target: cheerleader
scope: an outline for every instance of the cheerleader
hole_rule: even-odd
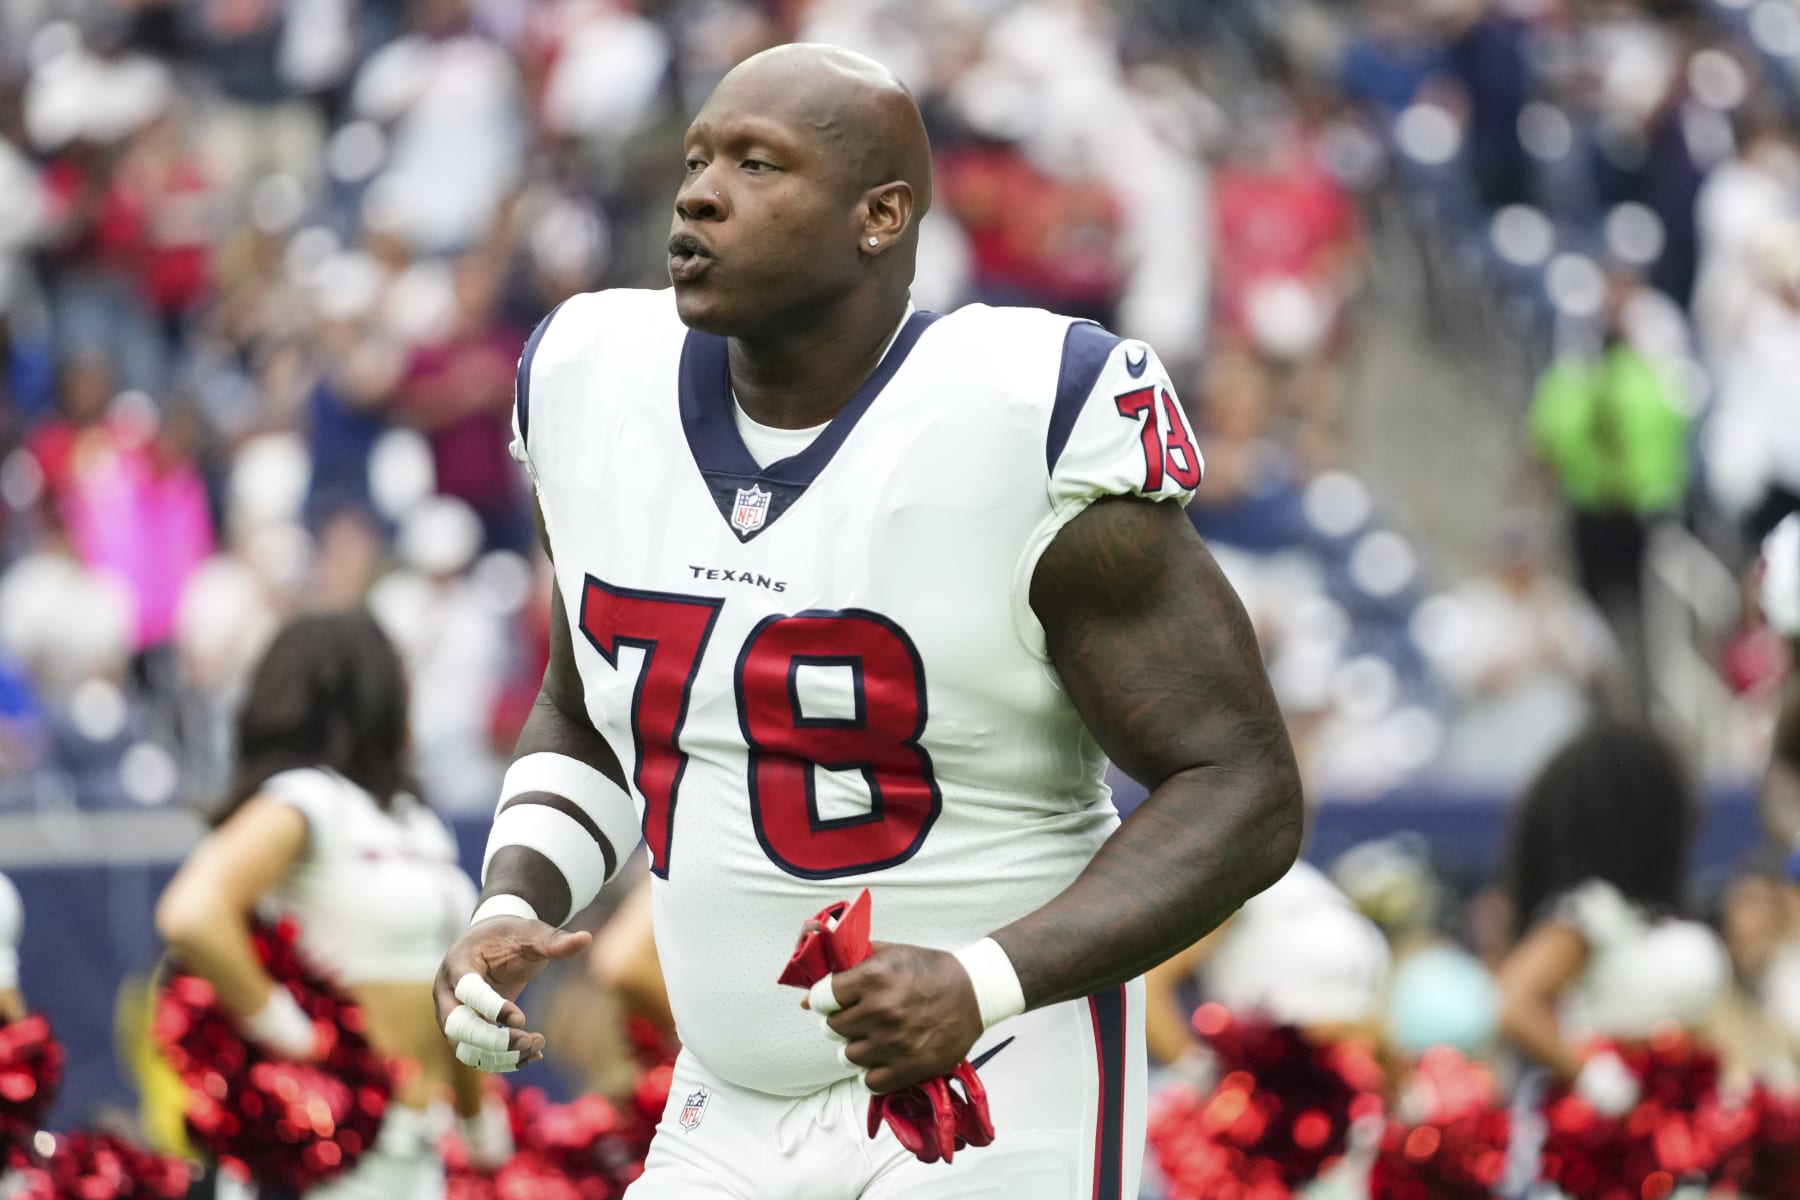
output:
[[[1616,1052],[1590,1048],[1602,1042],[1631,1045],[1670,1025],[1694,1029],[1706,1022],[1723,995],[1729,976],[1724,948],[1709,928],[1680,917],[1697,812],[1689,780],[1674,750],[1653,732],[1640,727],[1601,725],[1586,730],[1552,757],[1529,788],[1514,817],[1509,867],[1515,943],[1499,970],[1501,1031],[1517,1049],[1608,1117],[1623,1114],[1638,1101],[1639,1085]]]
[[[448,1125],[439,1096],[448,1091],[475,1161],[497,1165],[511,1150],[503,1109],[484,1103],[478,1073],[457,1063],[436,1024],[430,988],[443,954],[465,927],[476,897],[446,825],[405,786],[407,688],[395,649],[370,615],[355,612],[302,617],[280,632],[253,673],[237,722],[237,765],[223,812],[212,834],[191,854],[157,904],[156,926],[185,966],[208,981],[247,1037],[278,1056],[304,1061],[317,1056],[314,1027],[285,988],[273,986],[251,946],[251,918],[296,920],[300,953],[346,988],[366,1018],[367,1034],[376,1049],[404,1063],[377,1142],[350,1171],[305,1193],[306,1200],[436,1200],[445,1194],[445,1170],[436,1145]]]
[[[19,947],[23,930],[22,904],[16,888],[4,874],[0,874],[0,1026],[22,1019],[26,1012],[19,980]]]

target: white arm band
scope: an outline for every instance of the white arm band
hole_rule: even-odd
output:
[[[501,847],[517,845],[533,849],[548,858],[563,875],[571,895],[571,915],[585,907],[617,870],[641,837],[640,819],[630,795],[595,768],[572,757],[550,752],[537,752],[512,762],[503,781],[498,810],[481,867],[484,885],[491,860]],[[589,820],[607,842],[613,870],[607,871],[607,855],[586,827],[569,814],[542,804],[525,803],[504,807],[513,797],[540,792],[558,796],[572,802]]]
[[[1025,1001],[1021,984],[1013,967],[1003,948],[991,938],[986,938],[954,952],[954,957],[962,964],[969,976],[976,996],[984,1030],[1025,1011]]]

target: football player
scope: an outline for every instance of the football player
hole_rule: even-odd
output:
[[[708,1197],[1135,1197],[1144,1123],[1142,972],[1195,940],[1287,870],[1297,854],[1302,816],[1298,770],[1245,613],[1182,510],[1202,472],[1194,437],[1163,366],[1149,346],[1049,312],[974,305],[941,317],[910,305],[919,223],[932,204],[930,149],[914,99],[879,63],[837,48],[794,44],[754,56],[724,78],[688,128],[669,248],[672,291],[608,291],[570,298],[537,327],[518,367],[515,454],[532,474],[543,541],[556,566],[553,658],[504,785],[488,847],[482,907],[439,973],[438,1014],[465,1061],[500,1071],[540,1058],[545,1045],[513,1000],[546,959],[577,954],[588,939],[556,927],[590,901],[643,835],[650,855],[656,942],[683,1048],[669,1105],[631,1200]],[[992,1145],[928,1165],[863,1124],[869,1099],[951,1071],[965,1057],[978,1064],[998,1133]],[[804,918],[866,886],[873,892],[874,955],[800,996],[775,982]],[[1122,825],[1101,779],[1108,755],[1150,792]]]

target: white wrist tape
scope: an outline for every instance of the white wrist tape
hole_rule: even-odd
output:
[[[990,1028],[996,1024],[1024,1012],[1025,1002],[1021,983],[1005,951],[991,938],[985,938],[954,952],[954,957],[961,963],[968,974],[975,993],[984,1028]]]
[[[492,896],[481,902],[470,919],[471,926],[487,919],[502,916],[522,918],[532,920],[540,920],[535,908],[527,901],[519,896],[504,893]]]
[[[243,1018],[240,1025],[251,1040],[287,1058],[305,1058],[315,1049],[317,1035],[311,1020],[300,1007],[286,987],[277,984],[266,1002],[258,1011]]]
[[[641,838],[641,820],[629,794],[595,768],[573,757],[550,752],[527,754],[510,765],[503,780],[495,824],[490,835],[482,870],[484,880],[493,855],[504,845],[523,845],[542,853],[558,866],[570,888],[574,912],[584,908],[618,869]],[[611,853],[612,872],[606,870],[606,857],[587,830],[565,813],[562,822],[553,822],[535,815],[533,810],[555,812],[543,805],[523,804],[504,807],[512,798],[536,791],[562,797],[576,806],[599,831]],[[513,818],[514,813],[534,814]]]

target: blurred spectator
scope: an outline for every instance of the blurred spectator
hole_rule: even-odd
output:
[[[1736,155],[1713,171],[1700,192],[1696,214],[1701,262],[1692,307],[1703,350],[1720,362],[1727,362],[1744,335],[1747,314],[1772,272],[1777,275],[1784,248],[1781,236],[1771,231],[1800,215],[1800,158],[1791,135],[1781,118],[1753,104],[1738,118],[1736,129]]]
[[[1490,209],[1525,200],[1530,167],[1519,134],[1519,121],[1530,93],[1531,81],[1523,28],[1495,0],[1433,0],[1429,7],[1444,43],[1445,78],[1456,86],[1457,98],[1466,113],[1468,152],[1477,193]]]
[[[1628,274],[1616,270],[1609,278],[1599,343],[1582,354],[1564,354],[1548,369],[1537,385],[1528,420],[1532,439],[1555,475],[1572,513],[1572,539],[1583,589],[1611,620],[1634,663],[1642,664],[1642,576],[1649,529],[1654,521],[1677,517],[1687,484],[1687,418],[1676,404],[1664,372],[1628,340],[1624,320],[1627,302],[1638,283]]]
[[[525,336],[502,323],[495,310],[499,280],[495,264],[476,254],[460,259],[455,276],[455,321],[445,336],[415,348],[400,393],[401,413],[426,435],[431,445],[437,491],[466,503],[481,518],[484,545],[518,550],[530,545],[532,532],[521,479],[509,453],[513,378]]]
[[[205,490],[194,464],[192,416],[178,410],[162,419],[142,393],[124,393],[103,414],[109,390],[104,366],[88,361],[69,371],[62,419],[39,427],[29,444],[45,479],[55,518],[78,556],[91,567],[110,573],[128,587],[135,608],[135,648],[142,649],[164,642],[171,632],[175,606],[188,575],[212,550],[213,536]]]
[[[489,737],[491,716],[500,694],[506,670],[505,611],[468,572],[481,548],[482,529],[473,511],[457,500],[441,496],[420,504],[402,523],[397,547],[402,566],[381,579],[370,593],[369,605],[400,651],[410,678],[410,723],[421,784],[448,812],[492,807],[503,764]]]
[[[1444,68],[1439,46],[1426,33],[1414,12],[1417,0],[1364,0],[1349,44],[1339,68],[1342,88],[1347,99],[1367,106],[1392,120],[1415,100],[1424,84]]]
[[[323,115],[302,96],[327,90],[342,80],[354,50],[350,5],[343,0],[179,0],[186,49],[197,60],[213,90],[203,107],[203,139],[220,177],[239,189],[264,176],[285,175],[313,191],[321,181],[324,143]]]
[[[520,172],[523,116],[517,67],[503,48],[471,31],[470,0],[421,0],[413,6],[412,32],[380,49],[365,62],[355,82],[351,105],[358,116],[385,129],[391,148],[386,167],[373,185],[386,225],[403,230],[416,250],[441,254],[466,249],[483,237]]]
[[[1752,289],[1742,294],[1730,350],[1718,360],[1718,406],[1710,432],[1711,474],[1717,486],[1745,515],[1747,537],[1755,545],[1788,513],[1800,509],[1800,405],[1792,387],[1800,372],[1800,222],[1790,217],[1761,226],[1748,247],[1755,273]]]
[[[1457,699],[1443,770],[1460,783],[1481,787],[1515,785],[1534,772],[1587,718],[1594,689],[1616,660],[1616,646],[1599,612],[1576,591],[1547,571],[1537,537],[1521,520],[1508,519],[1494,531],[1487,573],[1458,587],[1420,611],[1420,630],[1425,649]]]
[[[1260,355],[1281,362],[1303,362],[1327,350],[1340,332],[1341,309],[1354,285],[1360,262],[1361,221],[1351,196],[1317,159],[1298,121],[1291,98],[1276,92],[1253,103],[1236,130],[1231,153],[1213,178],[1216,255],[1216,336],[1228,345],[1245,345]]]
[[[1096,177],[1057,180],[1039,169],[1015,142],[992,135],[942,155],[938,185],[946,207],[967,231],[971,243],[974,296],[986,304],[1035,303],[1104,323],[1111,323],[1122,284],[1118,269],[1119,205],[1105,182]]]

